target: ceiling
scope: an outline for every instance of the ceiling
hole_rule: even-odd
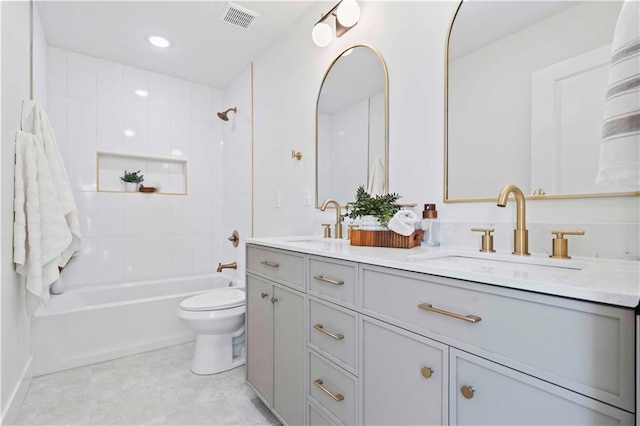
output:
[[[237,5],[260,14],[248,30],[242,29],[223,22],[218,19],[227,2],[220,1],[36,1],[36,4],[49,45],[108,60],[164,74],[223,89],[265,49],[278,38],[311,7],[314,1],[232,1]],[[173,44],[167,49],[154,48],[145,40],[149,34],[161,34]]]

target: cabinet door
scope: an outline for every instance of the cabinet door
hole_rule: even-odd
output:
[[[448,352],[447,346],[376,320],[363,316],[362,329],[363,342],[361,375],[363,399],[363,425],[430,425],[447,424]]]
[[[632,425],[635,419],[632,414],[503,366],[465,352],[450,348],[451,377],[450,394],[451,424],[465,425]]]
[[[305,327],[304,294],[273,284],[273,293],[273,398],[272,407],[289,425],[300,425],[305,423],[305,407],[306,403],[304,381],[305,339],[304,335]]]
[[[246,290],[247,294],[246,315],[246,329],[247,355],[246,360],[247,380],[268,404],[272,403],[271,388],[271,343],[272,339],[271,328],[271,304],[270,300],[273,295],[270,283],[247,274]]]

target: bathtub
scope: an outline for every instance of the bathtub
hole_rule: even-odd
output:
[[[195,334],[176,315],[179,304],[185,298],[218,288],[233,286],[244,287],[244,283],[223,274],[168,278],[161,280],[87,287],[69,290],[60,295],[52,295],[49,305],[39,307],[32,319],[32,350],[35,375],[41,375],[195,340]]]

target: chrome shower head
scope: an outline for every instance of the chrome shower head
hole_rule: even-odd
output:
[[[232,111],[232,112],[237,113],[237,109],[236,107],[232,107],[223,112],[218,112],[217,115],[220,119],[224,121],[228,121],[229,119],[227,114]]]

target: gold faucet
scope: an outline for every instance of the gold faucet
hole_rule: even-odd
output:
[[[235,262],[225,264],[219,263],[217,268],[217,272],[219,273],[222,272],[223,269],[232,269],[236,270],[237,268],[237,262],[233,261]]]
[[[502,188],[498,196],[497,205],[499,207],[505,207],[507,203],[508,197],[512,192],[514,194],[516,201],[516,209],[517,221],[516,228],[514,231],[514,247],[513,254],[520,255],[531,255],[528,251],[528,231],[526,228],[526,213],[525,198],[523,193],[517,186],[510,184]]]
[[[325,211],[329,204],[334,204],[336,209],[335,237],[334,238],[338,239],[342,239],[342,230],[341,219],[342,221],[341,212],[341,207],[337,201],[333,199],[326,199],[320,208],[321,211]]]

